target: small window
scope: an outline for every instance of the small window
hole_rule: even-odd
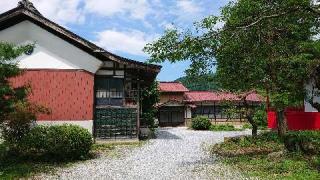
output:
[[[97,105],[115,105],[119,106],[123,104],[124,93],[123,80],[123,79],[112,78],[98,77],[97,77],[95,83],[96,81],[96,91]]]
[[[104,67],[108,67],[113,68],[114,64],[112,61],[105,61],[104,63]]]

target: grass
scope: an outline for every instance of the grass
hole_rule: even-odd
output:
[[[76,163],[81,163],[81,161],[63,162],[56,162],[53,160],[46,160],[36,157],[19,157],[11,155],[6,151],[7,147],[4,143],[0,143],[0,179],[28,179],[33,177],[41,173],[49,173],[54,172],[59,167],[61,168],[70,166]],[[112,142],[114,143],[100,144],[94,144],[90,153],[90,157],[83,160],[86,160],[97,157],[102,155],[105,156],[113,156],[117,157],[121,154],[117,152],[122,148],[133,148],[141,146],[145,143],[143,142]]]
[[[39,173],[48,172],[52,172],[55,168],[63,166],[63,164],[43,163],[43,162],[23,161],[11,161],[0,165],[0,179],[12,179],[29,178]]]
[[[210,128],[211,131],[238,131],[242,129],[239,129],[235,128],[233,125],[225,124],[227,125],[211,125]]]
[[[133,142],[127,141],[129,142],[115,142],[99,143],[95,144],[92,146],[92,150],[95,151],[106,151],[114,149],[117,147],[127,147],[131,148],[135,147],[139,147],[145,144],[145,142],[143,141],[131,141]]]
[[[234,157],[228,157],[223,159],[223,162],[237,169],[245,174],[250,177],[256,177],[260,179],[304,179],[313,180],[320,179],[320,173],[314,165],[314,164],[307,160],[309,159],[299,154],[285,154],[287,155],[276,157],[278,158],[272,158],[267,155],[259,155],[255,156],[245,155],[241,155]]]
[[[243,130],[248,129],[252,129],[252,125],[248,123],[245,123],[242,127]],[[269,128],[267,126],[259,125],[258,124],[258,129],[261,130],[266,130]]]
[[[248,176],[260,179],[320,179],[320,156],[307,156],[300,153],[285,153],[283,143],[278,138],[276,134],[272,132],[267,133],[264,133],[255,138],[248,136],[243,136],[235,138],[227,138],[224,143],[219,144],[212,146],[212,153],[218,154],[223,162],[236,169]]]
[[[48,172],[53,171],[55,167],[59,167],[63,165],[63,163],[43,162],[26,158],[19,157],[12,155],[11,155],[6,151],[7,147],[4,143],[0,143],[0,179],[14,179],[25,178],[29,178],[38,173],[44,172]]]
[[[211,131],[242,131],[248,129],[252,129],[252,126],[248,123],[244,124],[241,128],[237,128],[233,125],[229,124],[217,125],[211,125],[210,128]],[[266,130],[267,128],[268,127],[260,126],[257,128],[260,130]]]
[[[130,149],[140,147],[145,144],[145,141],[135,141],[133,142],[111,142],[98,144],[94,144],[92,148],[92,152],[90,153],[94,154],[94,156],[100,155],[112,157],[116,157],[114,158],[121,156],[122,153],[120,152],[124,149]]]
[[[278,136],[274,133],[264,133],[255,138],[250,137],[252,136],[241,136],[234,138],[225,138],[225,142],[223,143],[217,144],[212,147],[212,153],[214,153],[223,156],[234,157],[238,155],[247,154],[266,154],[282,150],[284,147],[283,145],[277,137]]]

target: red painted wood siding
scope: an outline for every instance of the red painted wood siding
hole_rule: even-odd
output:
[[[50,109],[52,113],[49,115],[39,115],[38,120],[93,120],[93,112],[94,94],[94,75],[85,71],[79,70],[26,70],[22,75],[12,79],[13,86],[17,87],[21,86],[25,84],[31,84],[32,92],[29,97],[29,100],[38,104],[46,107]]]
[[[287,111],[286,114],[287,122],[289,131],[290,130],[320,130],[320,113],[316,112],[312,112],[292,111]],[[276,113],[272,111],[269,111],[268,114],[268,127],[272,129],[277,129]]]

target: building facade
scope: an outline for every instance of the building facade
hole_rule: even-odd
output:
[[[135,138],[138,136],[140,123],[140,92],[154,81],[161,68],[160,66],[147,64],[122,57],[111,53],[99,47],[42,16],[40,12],[28,0],[24,0],[19,2],[17,7],[0,15],[0,41],[6,42],[18,45],[34,44],[33,52],[25,54],[15,60],[23,71],[21,75],[11,80],[13,86],[17,87],[29,84],[33,92],[29,95],[29,100],[37,104],[48,108],[52,112],[48,115],[39,115],[37,118],[37,124],[62,124],[67,123],[80,125],[93,133],[96,138],[106,139],[115,138]]]
[[[243,105],[243,100],[237,95],[232,93],[226,92],[200,91],[190,91],[184,87],[182,83],[178,82],[159,82],[160,102],[158,106],[159,113],[158,118],[160,126],[185,126],[189,125],[190,121],[193,117],[200,116],[204,116],[209,118],[213,123],[236,122],[245,122],[246,120],[241,113],[233,113],[232,116],[227,112],[230,107],[230,103],[236,109],[240,109]],[[258,106],[262,104],[263,98],[259,95],[253,92],[246,96],[246,101],[252,106]]]

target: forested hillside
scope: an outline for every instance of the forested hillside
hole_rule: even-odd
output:
[[[202,76],[194,77],[181,77],[174,81],[179,82],[180,82],[186,87],[190,90],[219,90],[219,86],[216,80],[216,78],[214,74],[211,74]]]

